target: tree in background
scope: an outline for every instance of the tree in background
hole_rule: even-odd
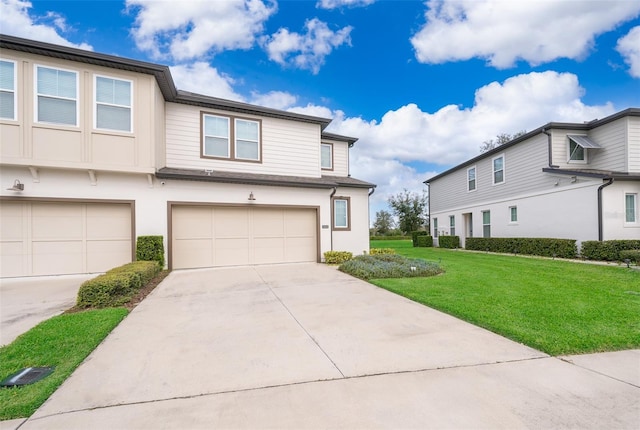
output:
[[[385,210],[381,210],[376,212],[376,217],[373,225],[375,233],[381,235],[386,235],[393,229],[394,225],[394,221],[392,217],[392,214]]]
[[[502,133],[497,135],[495,140],[491,139],[483,142],[483,143],[480,147],[480,153],[484,153],[488,151],[504,144],[525,134],[526,134],[526,130],[522,130],[512,135],[506,133]]]
[[[428,197],[424,189],[421,195],[404,189],[403,191],[389,198],[388,202],[397,218],[398,218],[398,227],[403,233],[408,234],[419,229],[424,226],[428,217],[427,213]]]

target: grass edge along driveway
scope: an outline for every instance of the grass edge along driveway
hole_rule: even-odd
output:
[[[434,248],[413,248],[410,241],[371,241],[371,248],[394,248],[399,255],[439,262],[446,271],[443,275],[427,278],[378,279],[369,281],[373,284],[501,335],[552,355],[577,354],[640,348],[640,271],[620,266],[606,266],[559,260],[490,254]]]

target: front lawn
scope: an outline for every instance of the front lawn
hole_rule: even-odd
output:
[[[381,279],[369,281],[376,285],[467,321],[552,355],[572,354],[640,348],[640,271],[620,266],[605,266],[519,256],[499,255],[433,248],[413,248],[410,241],[373,241],[371,247],[394,248],[399,255],[438,262],[445,271],[443,275],[427,278]]]

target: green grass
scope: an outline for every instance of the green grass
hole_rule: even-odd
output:
[[[44,379],[31,385],[12,388],[0,388],[0,420],[12,419],[30,416],[66,379],[74,370],[129,312],[124,308],[109,308],[61,315],[45,321],[19,337],[9,345],[0,348],[0,381],[24,367],[44,367],[55,366],[55,371]]]
[[[370,243],[372,247],[394,248],[399,255],[439,262],[445,271],[443,275],[427,278],[381,279],[369,281],[376,285],[431,307],[442,311],[552,355],[572,354],[640,348],[640,271],[620,266],[608,266],[585,264],[567,261],[430,248],[413,248],[410,241],[379,241]]]

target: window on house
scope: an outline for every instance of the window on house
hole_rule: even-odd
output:
[[[512,206],[509,208],[510,214],[510,222],[514,223],[518,221],[518,217],[517,206]]]
[[[128,132],[132,132],[132,82],[118,79],[99,76],[95,76],[95,128]]]
[[[233,160],[250,161],[260,161],[261,157],[261,124],[259,120],[252,120],[202,113],[202,157],[208,157],[221,158]]]
[[[439,219],[435,218],[433,220],[433,237],[438,237],[438,220]]]
[[[321,168],[325,170],[333,170],[333,144],[327,144],[323,143],[321,146]]]
[[[260,140],[259,123],[255,121],[240,119],[235,119],[235,158],[246,160],[252,160],[256,161],[260,159]]]
[[[346,197],[337,197],[333,199],[333,226],[334,230],[350,230],[350,198]]]
[[[0,60],[0,118],[4,119],[15,120],[17,119],[16,87],[16,62],[5,60]]]
[[[586,159],[585,153],[585,149],[572,139],[569,139],[569,161],[585,161]]]
[[[203,134],[204,138],[203,147],[203,154],[207,156],[229,158],[230,156],[230,122],[229,118],[210,115],[205,115],[203,122]]]
[[[491,236],[491,230],[490,226],[491,222],[490,217],[490,211],[482,211],[483,225],[483,237],[488,238],[492,237]]]
[[[451,236],[455,236],[455,216],[449,216],[450,226],[450,234]]]
[[[493,166],[493,184],[503,183],[505,179],[504,170],[504,155],[500,155],[502,156],[497,157],[492,160]]]
[[[472,191],[476,190],[476,168],[475,166],[473,167],[468,169],[467,172],[468,191]]]
[[[78,75],[76,72],[40,66],[36,66],[36,121],[50,123],[77,126],[78,124],[77,90],[78,86]]]
[[[630,223],[634,223],[638,222],[638,217],[637,194],[627,193],[625,196],[625,222]]]

